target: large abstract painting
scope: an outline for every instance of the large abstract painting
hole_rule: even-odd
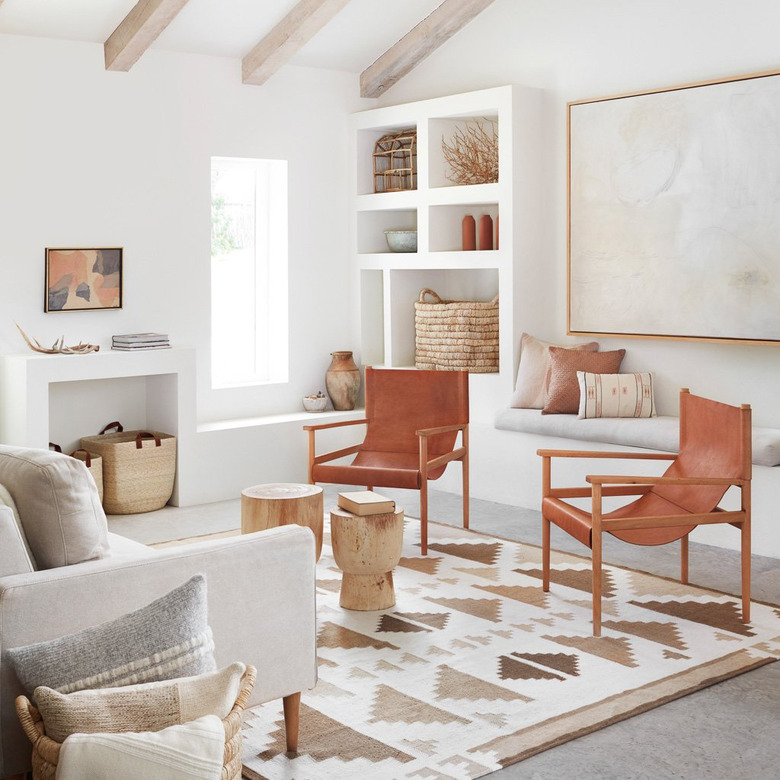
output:
[[[774,73],[569,104],[569,245],[568,328],[570,333],[772,342],[780,342],[780,74]]]
[[[122,248],[46,248],[45,312],[114,309],[122,309]]]

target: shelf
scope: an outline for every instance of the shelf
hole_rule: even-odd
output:
[[[473,252],[453,251],[406,253],[367,253],[358,255],[358,266],[360,270],[422,270],[426,269],[441,270],[497,270],[505,260],[507,256],[503,251],[478,251]]]
[[[419,200],[419,190],[404,191],[385,193],[374,193],[359,195],[356,198],[356,208],[357,212],[366,211],[395,210],[416,208]]]

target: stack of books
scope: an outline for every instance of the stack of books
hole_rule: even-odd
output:
[[[346,492],[338,494],[338,507],[359,516],[364,516],[376,514],[382,514],[395,512],[395,501],[380,495],[372,491],[359,491],[355,492]]]
[[[112,349],[128,351],[139,350],[170,348],[169,338],[167,334],[155,333],[136,333],[132,334],[114,335],[112,338]]]

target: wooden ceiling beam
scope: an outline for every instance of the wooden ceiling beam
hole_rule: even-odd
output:
[[[377,98],[417,66],[420,62],[432,53],[492,3],[495,0],[445,0],[432,13],[417,25],[399,41],[389,49],[360,75],[360,95],[365,98]]]
[[[158,37],[189,0],[139,0],[136,4],[104,43],[105,66],[108,71],[128,71]]]
[[[242,59],[242,81],[246,84],[261,85],[283,65],[340,11],[351,0],[302,0]]]

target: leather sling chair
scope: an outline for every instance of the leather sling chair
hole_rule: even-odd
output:
[[[468,433],[469,413],[468,372],[390,369],[375,369],[368,366],[365,370],[366,415],[364,419],[318,425],[304,426],[309,438],[308,478],[311,485],[318,482],[364,486],[414,489],[420,491],[421,549],[423,555],[427,554],[427,480],[439,478],[450,461],[460,461],[462,466],[463,528],[469,528]],[[316,456],[315,432],[357,424],[366,424],[364,442]],[[331,462],[355,453],[354,461],[345,465]],[[455,446],[460,431],[460,446]]]
[[[680,393],[680,450],[678,455],[616,452],[591,452],[538,450],[543,465],[543,545],[543,591],[548,592],[550,585],[550,524],[554,524],[592,549],[593,635],[601,634],[602,556],[602,533],[607,532],[626,542],[643,545],[659,545],[681,539],[681,583],[688,583],[688,535],[698,524],[729,523],[741,529],[742,601],[742,619],[746,624],[750,618],[750,559],[751,478],[752,474],[751,411],[749,406],[735,407],[693,395],[685,388]],[[590,475],[585,478],[591,488],[551,488],[551,462],[553,458],[599,458],[673,460],[662,477]],[[615,510],[604,514],[601,500],[608,496],[638,495],[639,499]],[[740,510],[726,511],[718,506],[726,492],[732,485],[740,491]],[[579,509],[564,499],[590,498],[590,512]]]

